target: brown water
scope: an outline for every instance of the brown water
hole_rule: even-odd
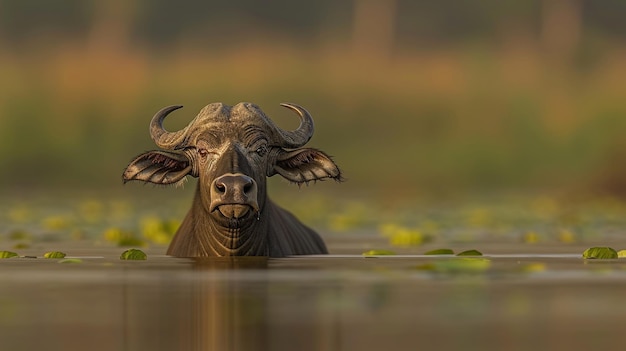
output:
[[[586,261],[580,258],[583,247],[569,247],[556,254],[552,249],[515,245],[490,247],[486,244],[473,244],[483,248],[490,265],[476,270],[455,270],[444,264],[453,258],[417,256],[365,258],[358,255],[307,257],[276,259],[254,258],[191,260],[163,257],[161,249],[150,251],[148,261],[125,262],[118,260],[120,248],[72,249],[84,262],[77,264],[60,264],[55,260],[20,258],[0,260],[0,350],[439,350],[584,350],[617,348],[623,345],[626,325],[626,260]],[[336,252],[346,243],[331,242],[331,251]]]

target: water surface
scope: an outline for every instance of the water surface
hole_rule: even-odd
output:
[[[171,258],[149,250],[148,261],[124,262],[119,260],[118,248],[85,251],[80,264],[60,264],[55,260],[19,258],[0,260],[0,338],[3,350],[344,350],[418,349],[448,350],[519,350],[592,349],[617,347],[623,342],[622,331],[626,321],[626,261],[585,261],[576,253],[491,254],[484,257],[491,264],[478,270],[449,270],[439,263],[459,258],[412,255],[367,258],[357,255],[312,256],[280,259],[250,258],[192,260]]]
[[[150,198],[142,194],[129,202],[114,199],[76,200],[68,197],[33,199],[16,197],[0,200],[0,250],[16,251],[23,257],[0,260],[0,350],[279,350],[584,350],[622,347],[626,316],[626,259],[599,261],[581,259],[582,252],[593,245],[625,249],[626,205],[618,202],[579,205],[558,203],[544,199],[476,205],[461,204],[444,208],[419,208],[393,212],[366,205],[327,208],[327,202],[290,204],[301,219],[320,230],[332,255],[295,257],[280,259],[254,258],[189,260],[164,256],[175,223],[184,217],[190,199]],[[120,234],[131,235],[148,255],[148,261],[121,262]],[[424,256],[425,251],[447,247],[457,252],[477,248],[486,256],[465,262],[463,258]],[[83,261],[75,265],[41,258],[46,251],[58,250]],[[360,253],[373,249],[391,249],[397,256],[363,257]]]

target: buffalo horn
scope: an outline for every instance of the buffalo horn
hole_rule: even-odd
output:
[[[163,122],[166,116],[173,111],[183,107],[180,105],[172,105],[164,108],[157,112],[152,119],[150,125],[150,134],[155,143],[160,147],[164,149],[174,149],[183,142],[186,133],[186,129],[174,132],[169,132],[163,128]]]
[[[292,131],[288,131],[278,128],[278,131],[282,138],[281,142],[281,146],[288,148],[297,148],[306,144],[312,137],[314,130],[314,124],[311,116],[306,109],[295,104],[289,103],[281,103],[280,105],[296,112],[300,117],[301,122],[298,128]]]

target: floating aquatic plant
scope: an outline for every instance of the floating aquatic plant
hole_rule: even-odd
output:
[[[14,252],[8,251],[0,251],[0,257],[1,259],[8,258],[18,257],[18,254]]]
[[[454,253],[455,252],[451,249],[448,249],[444,248],[442,249],[437,249],[425,252],[424,255],[453,255]]]
[[[370,256],[389,255],[396,255],[396,253],[392,251],[388,250],[368,250],[370,251],[363,252],[362,255],[365,256]]]
[[[471,250],[462,251],[455,256],[482,256],[482,254],[480,251],[473,249]]]
[[[145,260],[147,259],[147,255],[142,251],[138,249],[128,249],[121,254],[120,259],[123,260]]]
[[[584,251],[582,255],[584,259],[615,259],[619,257],[617,251],[609,247],[592,247]]]
[[[59,258],[65,258],[66,256],[66,254],[62,252],[54,251],[50,251],[52,252],[47,252],[44,254],[44,258],[52,259]]]

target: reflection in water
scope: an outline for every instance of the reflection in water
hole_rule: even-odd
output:
[[[501,274],[510,269],[518,269],[518,259],[493,259],[498,272],[476,276],[432,275],[412,269],[418,259],[370,259],[292,258],[288,259],[230,258],[191,260],[162,257],[142,262],[87,260],[79,265],[62,265],[49,261],[21,259],[0,262],[0,350],[17,350],[161,350],[272,350],[407,350],[422,349],[445,350],[537,350],[614,348],[619,346],[626,315],[623,293],[626,288],[626,262],[613,261],[614,272],[597,275],[577,258],[549,261],[553,271],[535,275]]]
[[[292,281],[271,280],[268,269],[268,259],[263,257],[217,258],[195,260],[193,270],[199,275],[193,284],[190,310],[185,340],[189,343],[182,346],[187,350],[337,350],[338,330],[332,320],[337,315],[324,313],[320,308],[319,303],[323,303],[324,291],[328,289],[328,285],[313,286],[304,282],[299,286]],[[293,295],[303,297],[299,304],[289,300],[285,301],[284,295]],[[211,276],[217,279],[206,279]]]
[[[197,259],[192,267],[200,276],[194,283],[191,291],[192,295],[188,321],[191,325],[187,329],[190,335],[186,338],[189,343],[184,349],[197,350],[268,350],[267,316],[268,304],[267,280],[265,276],[268,265],[268,259],[264,257],[251,257],[247,258],[225,258]],[[203,279],[204,274],[217,273],[221,279]],[[252,273],[255,277],[253,281],[242,279],[236,276],[246,277],[246,273]]]
[[[188,350],[292,350],[333,350],[332,341],[334,334],[329,328],[332,324],[322,321],[316,306],[316,296],[320,291],[308,291],[308,298],[299,305],[292,306],[286,311],[281,306],[282,302],[281,295],[293,288],[292,283],[288,286],[282,285],[280,281],[272,282],[268,274],[268,259],[263,257],[225,258],[197,259],[193,265],[194,272],[198,274],[190,291],[192,296],[190,299],[188,325],[182,327],[183,343],[181,347]],[[289,313],[281,317],[284,312]],[[302,292],[293,291],[297,294]],[[280,322],[283,317],[284,323]]]
[[[340,285],[323,280],[309,281],[311,270],[267,269],[271,264],[267,258],[223,258],[196,260],[162,258],[141,262],[125,262],[105,263],[95,260],[74,266],[61,265],[48,261],[14,261],[1,267],[3,284],[0,288],[0,349],[32,350],[43,348],[50,350],[86,349],[93,350],[195,350],[339,350],[338,314],[331,301],[337,300]]]

